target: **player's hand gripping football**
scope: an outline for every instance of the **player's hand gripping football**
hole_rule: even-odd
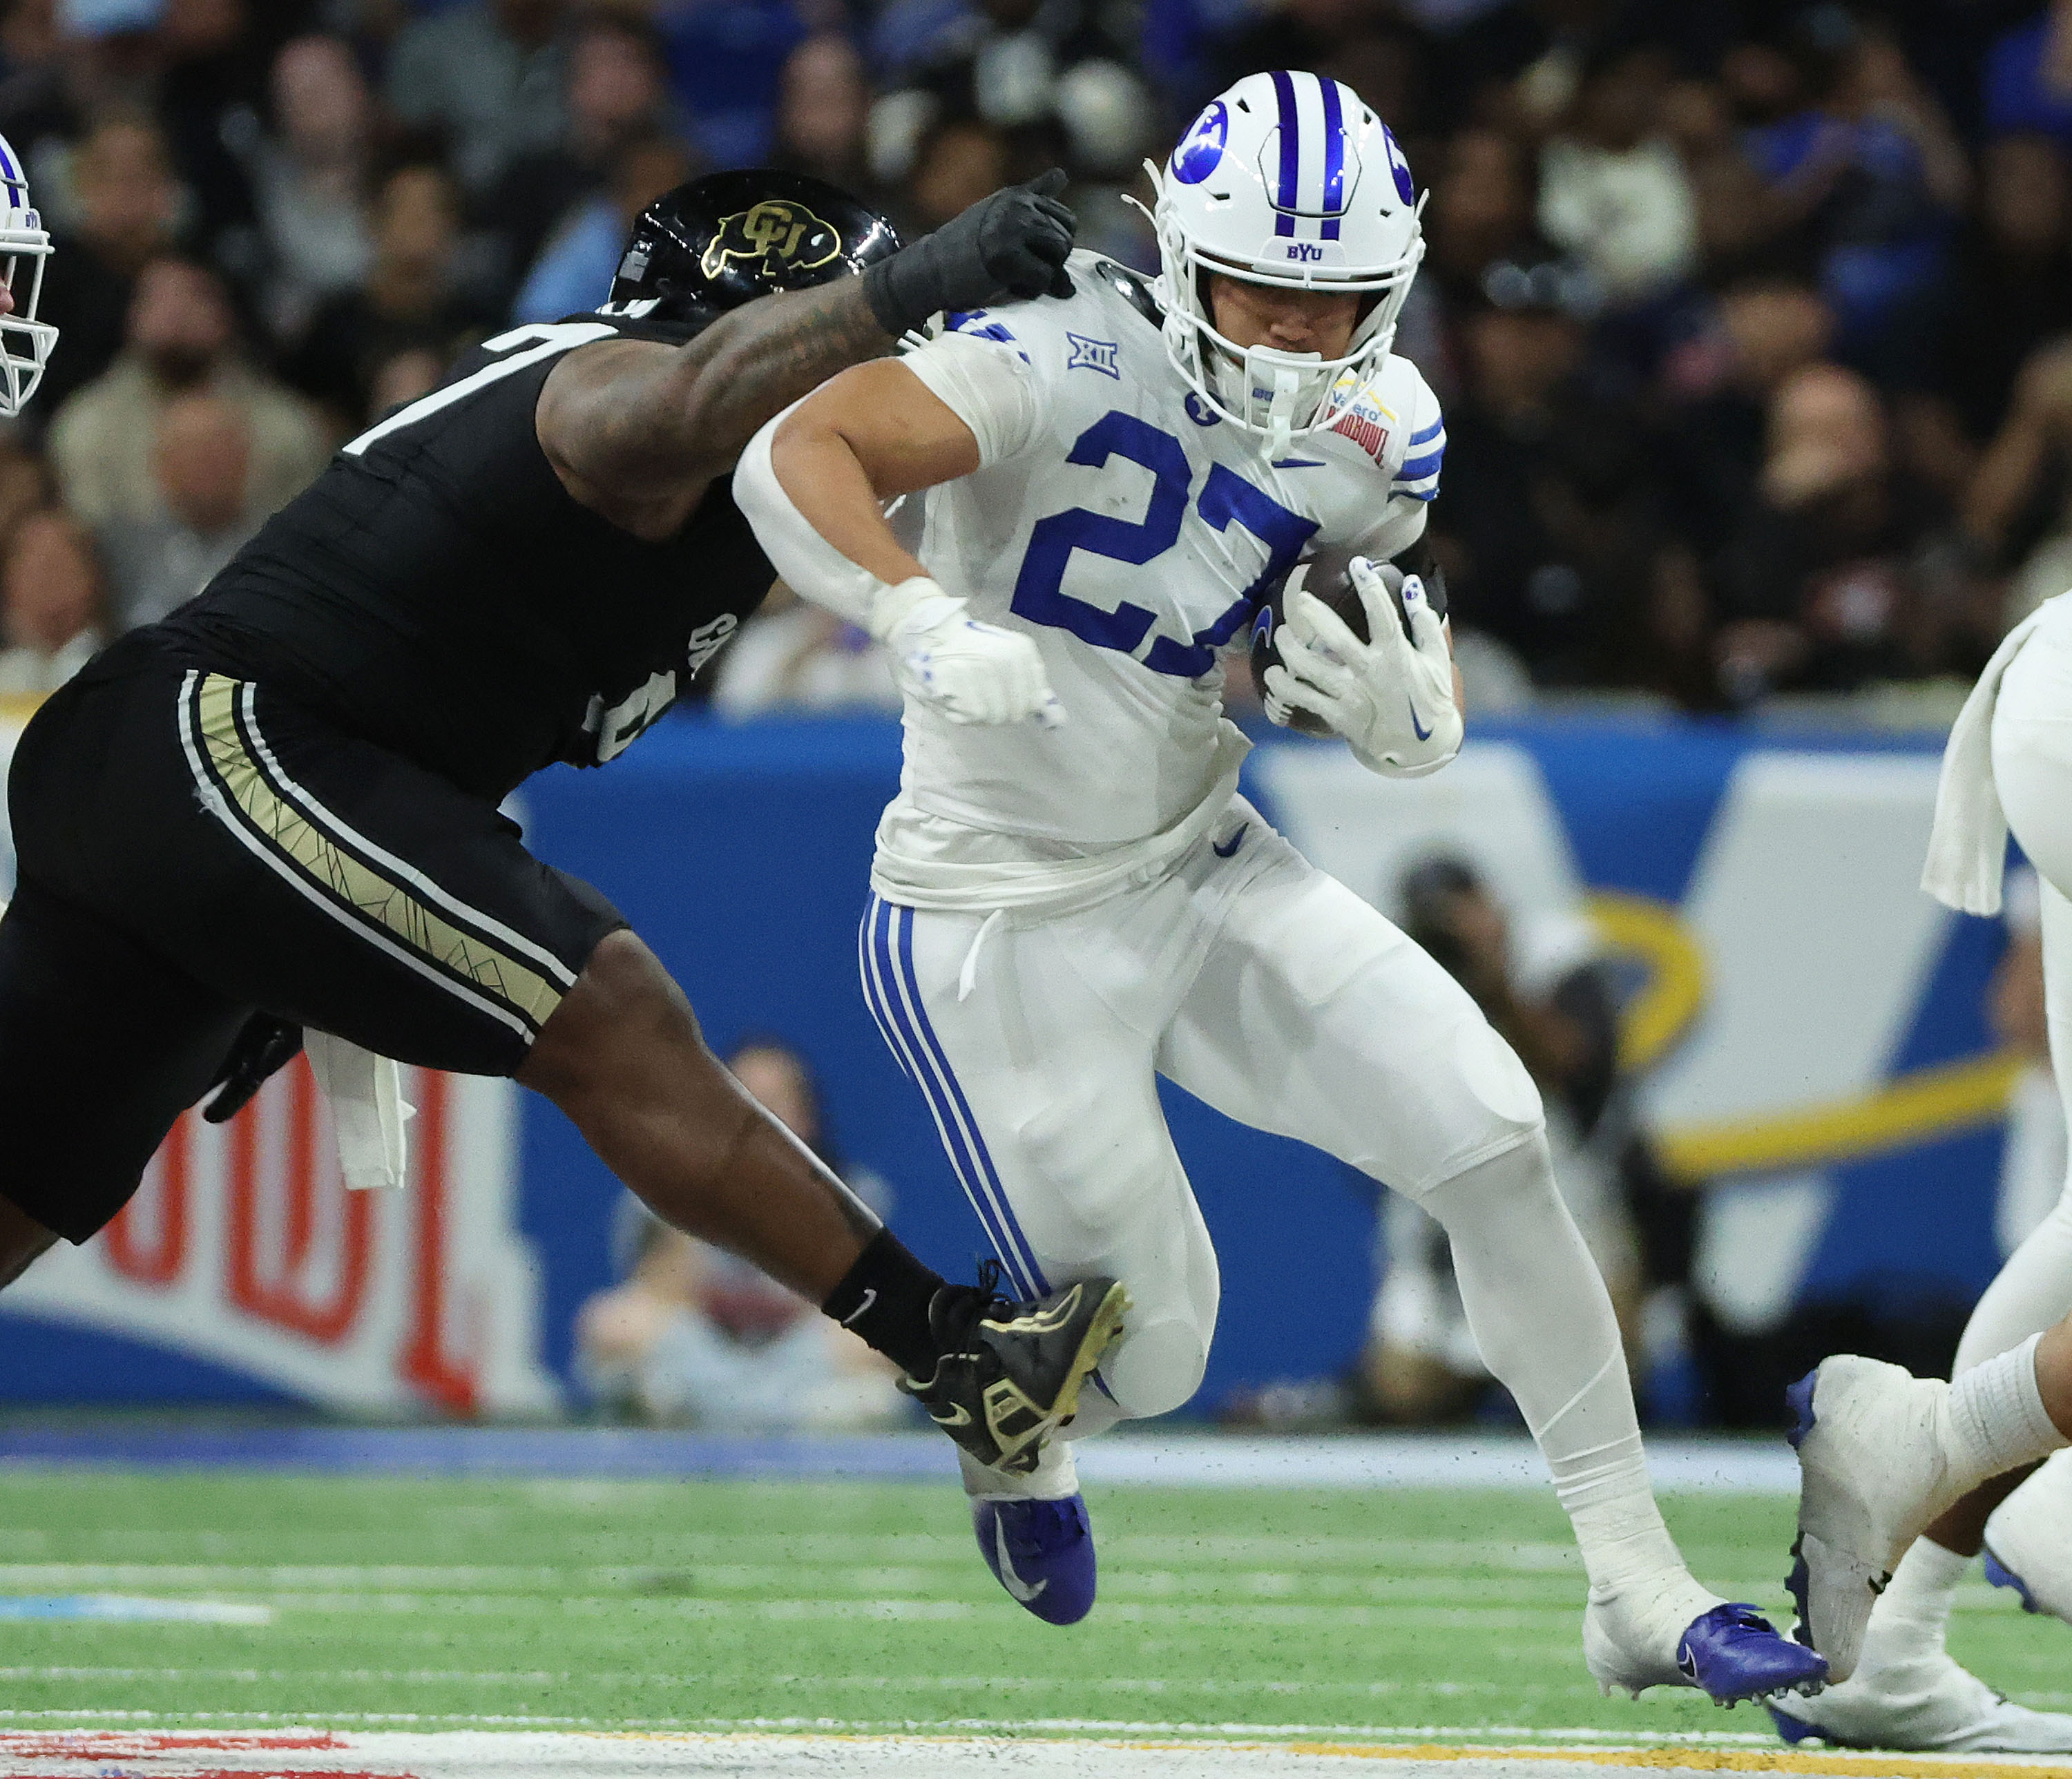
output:
[[[1436,770],[1456,756],[1465,727],[1454,698],[1453,662],[1442,621],[1432,610],[1418,577],[1405,577],[1402,585],[1403,618],[1400,619],[1384,577],[1373,561],[1357,557],[1348,571],[1366,611],[1371,641],[1362,642],[1339,616],[1305,587],[1290,593],[1286,619],[1273,639],[1281,659],[1264,676],[1268,713],[1295,706],[1322,717],[1370,769],[1389,776],[1416,777]]]
[[[1036,645],[1025,635],[971,618],[964,600],[948,594],[934,581],[918,576],[881,594],[873,614],[872,629],[891,654],[895,679],[902,693],[933,709],[952,723],[1001,725],[1032,717],[1047,728],[1062,725],[1065,715],[1050,685]]]

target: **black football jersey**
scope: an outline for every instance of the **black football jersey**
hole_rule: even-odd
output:
[[[482,795],[499,799],[532,773],[557,761],[588,766],[610,760],[664,712],[765,596],[773,573],[721,477],[675,536],[645,543],[578,503],[559,482],[536,434],[536,408],[545,378],[566,351],[619,334],[656,338],[637,325],[598,314],[508,331],[463,357],[442,385],[347,442],[316,482],[269,520],[199,596],[157,627],[162,640],[217,668],[265,684]]]

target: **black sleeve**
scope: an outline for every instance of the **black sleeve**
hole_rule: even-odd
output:
[[[1443,618],[1448,613],[1448,598],[1444,573],[1432,548],[1429,530],[1390,561],[1407,576],[1415,574],[1420,579],[1432,610]]]

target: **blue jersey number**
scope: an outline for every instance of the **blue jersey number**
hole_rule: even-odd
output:
[[[1011,602],[1013,611],[1031,622],[1063,629],[1094,646],[1133,655],[1156,621],[1155,613],[1124,601],[1111,613],[1063,592],[1062,579],[1075,549],[1135,565],[1145,565],[1171,548],[1179,537],[1192,475],[1178,439],[1131,415],[1112,410],[1079,435],[1067,461],[1097,469],[1117,456],[1151,471],[1155,480],[1143,520],[1133,523],[1077,507],[1046,518],[1034,526]],[[1222,464],[1213,465],[1195,505],[1202,520],[1220,533],[1234,520],[1269,548],[1268,562],[1235,605],[1185,643],[1158,637],[1144,659],[1154,672],[1191,678],[1209,672],[1215,651],[1250,618],[1265,590],[1293,564],[1317,523],[1288,510]]]

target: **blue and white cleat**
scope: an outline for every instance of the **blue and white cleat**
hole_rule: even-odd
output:
[[[1898,1366],[1851,1355],[1828,1358],[1786,1392],[1795,1423],[1789,1436],[1800,1458],[1801,1489],[1794,1566],[1787,1582],[1799,1617],[1799,1639],[1827,1656],[1832,1680],[1845,1682],[1855,1670],[1874,1605],[1907,1547],[1926,1526],[1963,1493],[1951,1479],[1938,1433],[1947,1408],[1947,1384],[1915,1378]]]
[[[1076,1493],[1059,1499],[977,1498],[971,1502],[974,1532],[988,1565],[1006,1592],[1028,1612],[1052,1625],[1069,1625],[1085,1618],[1095,1602],[1097,1580],[1096,1551],[1083,1496]]]
[[[1646,1687],[1662,1684],[1699,1689],[1722,1707],[1792,1693],[1817,1693],[1827,1681],[1827,1663],[1819,1654],[1782,1635],[1749,1604],[1719,1602],[1700,1612],[1676,1634],[1675,1617],[1658,1637],[1643,1628],[1649,1620],[1659,1625],[1663,1600],[1642,1617],[1621,1599],[1593,1600],[1585,1614],[1584,1642],[1587,1666],[1604,1694],[1620,1690],[1636,1697]],[[1708,1597],[1692,1584],[1693,1596]],[[1669,1653],[1671,1635],[1675,1635],[1673,1658]]]
[[[1986,1530],[1985,1575],[1990,1584],[2015,1591],[2027,1613],[2052,1616],[2072,1624],[2072,1453],[2059,1452],[2014,1491],[1992,1515]]]

